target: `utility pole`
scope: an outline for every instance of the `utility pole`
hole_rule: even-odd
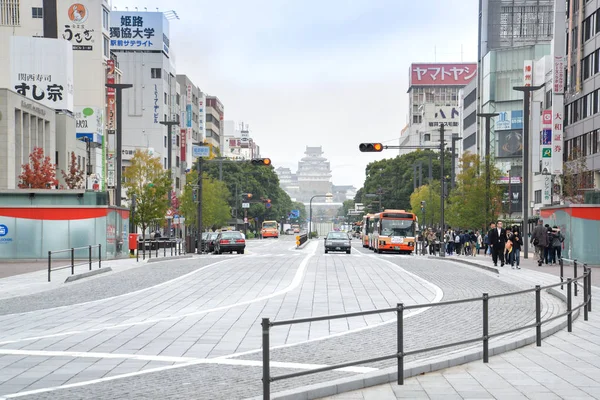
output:
[[[166,125],[168,129],[167,158],[167,166],[169,173],[170,184],[168,194],[168,201],[169,209],[171,209],[172,203],[172,189],[173,185],[172,166],[172,126],[179,125],[179,117],[174,121],[169,121],[165,120],[160,122],[161,125]],[[171,238],[171,225],[172,217],[167,219],[167,225],[168,237]]]
[[[441,225],[440,232],[440,257],[445,257],[445,250],[441,244],[443,243],[445,227],[444,218],[444,202],[445,198],[444,187],[444,160],[445,144],[444,137],[445,131],[445,127],[442,123],[440,126],[440,159],[441,163],[440,167],[441,185],[441,191],[440,208],[441,214],[440,221]]]
[[[486,184],[486,198],[485,203],[486,211],[485,209],[486,224],[491,224],[490,209],[490,188],[491,184],[490,177],[490,147],[491,125],[491,118],[500,115],[497,113],[478,113],[477,116],[485,118],[485,162]]]
[[[452,134],[452,141],[451,150],[452,154],[451,167],[451,180],[450,189],[454,189],[456,185],[455,181],[456,159],[456,141],[460,140],[463,138],[458,136],[458,134]]]
[[[529,241],[528,237],[529,227],[529,182],[530,166],[529,153],[531,149],[529,137],[530,109],[530,100],[531,92],[535,91],[543,87],[545,85],[540,85],[536,86],[517,86],[513,87],[513,90],[522,91],[524,95],[523,106],[524,107],[523,118],[523,185],[522,203],[523,209],[523,228],[522,237],[524,240],[524,258],[528,260],[528,253]]]
[[[202,226],[203,228],[202,219],[202,188],[203,190],[202,183],[203,185],[202,169],[203,157],[198,157],[198,190],[197,194],[198,198],[197,213],[197,223],[198,239],[197,254],[201,254],[203,246],[202,236],[203,231]]]

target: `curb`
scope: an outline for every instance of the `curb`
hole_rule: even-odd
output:
[[[151,263],[155,262],[164,261],[174,260],[181,259],[186,259],[193,258],[193,256],[191,255],[182,255],[180,256],[171,256],[161,257],[149,259],[146,260],[147,263]]]
[[[499,272],[498,268],[485,266],[478,263],[468,261],[463,259],[453,258],[451,259],[447,258],[443,258],[432,256],[428,256],[429,259],[435,259],[439,260],[452,261],[464,264],[475,267],[494,273],[499,274]]]
[[[312,400],[378,385],[397,381],[398,375],[396,367],[389,367],[379,371],[363,374],[359,378],[355,377],[344,378],[322,383],[310,385],[300,388],[292,389],[271,394],[271,398],[281,400]],[[437,356],[421,361],[413,361],[405,364],[404,371],[404,379],[456,366],[483,359],[483,351],[478,345],[479,349],[472,349],[459,350],[449,354]],[[520,336],[516,338],[502,340],[494,346],[490,345],[489,350],[490,357],[520,348],[536,342],[536,336],[531,334],[524,337]],[[567,324],[566,320],[558,323],[550,321],[550,326],[542,332],[542,339],[546,338],[565,328]],[[546,292],[566,302],[566,295],[552,288]],[[573,312],[572,321],[577,320],[581,309]],[[255,396],[251,400],[261,400],[263,396]]]
[[[75,281],[100,274],[109,272],[113,271],[112,270],[111,266],[106,268],[102,268],[94,270],[79,274],[73,275],[67,277],[64,283],[67,283]]]

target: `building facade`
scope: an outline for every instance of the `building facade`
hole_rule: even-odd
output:
[[[181,123],[179,128],[180,130],[180,157],[183,165],[183,169],[187,170],[191,169],[194,161],[192,158],[192,149],[193,145],[198,145],[203,142],[203,138],[200,133],[201,119],[200,110],[203,94],[199,87],[196,86],[187,75],[177,75],[177,82],[180,87],[181,94],[176,97],[176,104],[179,108],[181,114],[180,119]]]
[[[306,146],[305,156],[298,163],[297,175],[299,192],[298,195],[299,201],[306,201],[315,194],[330,194],[332,190],[331,176],[332,178],[330,164],[323,155],[324,153],[321,146],[317,147],[312,147]]]
[[[205,118],[206,122],[205,129],[205,141],[211,148],[221,149],[223,146],[224,138],[222,125],[224,121],[224,108],[217,96],[206,96]]]
[[[459,92],[476,77],[477,67],[476,63],[443,63],[429,64],[422,63],[411,65],[409,75],[409,125],[400,135],[399,146],[411,146],[405,149],[400,149],[400,155],[412,152],[415,148],[423,146],[439,146],[440,141],[439,126],[445,124],[445,140],[450,144],[452,136],[457,136],[460,132],[461,120]],[[457,154],[461,154],[460,143],[456,143],[459,147]]]

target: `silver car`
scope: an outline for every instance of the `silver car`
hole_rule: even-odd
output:
[[[340,251],[345,252],[350,255],[351,251],[351,240],[348,234],[344,232],[334,231],[329,232],[325,238],[325,255],[330,251]]]

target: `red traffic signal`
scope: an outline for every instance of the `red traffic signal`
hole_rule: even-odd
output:
[[[361,143],[359,146],[359,150],[362,152],[381,152],[383,149],[383,145],[380,143]]]
[[[252,165],[258,166],[262,165],[267,166],[271,165],[271,160],[268,158],[260,158],[256,159],[252,159],[251,161]]]
[[[253,195],[251,194],[253,193],[244,193],[243,195],[242,193],[243,201],[247,202],[251,200]]]

